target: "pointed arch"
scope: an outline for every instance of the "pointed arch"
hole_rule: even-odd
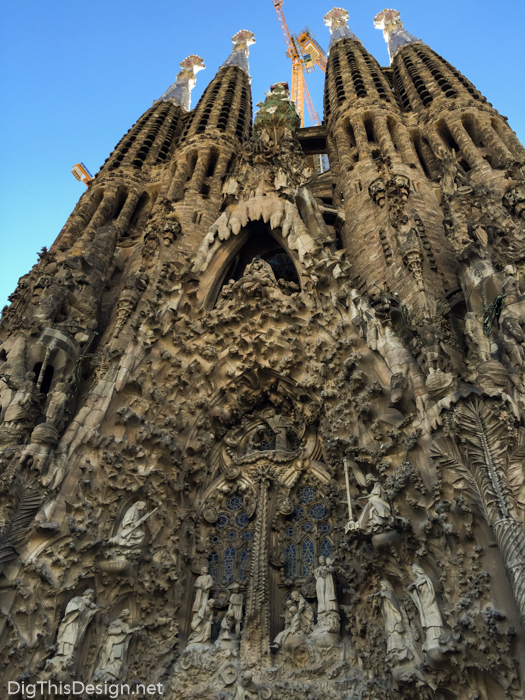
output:
[[[286,240],[281,234],[281,228],[271,229],[269,224],[260,221],[251,221],[236,235],[231,235],[227,241],[222,242],[206,270],[206,274],[200,286],[197,298],[201,305],[208,309],[213,308],[223,286],[230,278],[239,279],[247,265],[258,255],[264,259],[271,259],[278,255],[285,256],[275,262],[275,267],[288,268],[288,276],[302,288],[300,269],[300,264],[295,253],[290,250]]]

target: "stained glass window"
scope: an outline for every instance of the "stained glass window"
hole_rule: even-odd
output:
[[[217,521],[214,526],[209,526],[207,541],[211,552],[208,556],[209,570],[215,581],[225,584],[246,579],[250,548],[253,537],[253,522],[243,507],[245,499],[242,494],[236,493],[226,496],[219,510]]]
[[[308,504],[312,502],[315,498],[317,493],[317,489],[312,486],[303,486],[298,490],[297,495],[299,499],[302,503]]]
[[[218,567],[218,561],[219,561],[217,552],[213,551],[215,552],[210,553],[208,557],[208,563],[209,573],[215,581],[217,579]]]
[[[326,504],[326,500],[319,488],[311,484],[303,484],[298,488],[292,501],[293,511],[288,517],[286,515],[284,533],[288,541],[283,544],[286,563],[285,570],[287,576],[309,577],[318,564],[319,555],[327,556],[331,554],[333,545],[328,535],[331,531],[331,527],[327,520],[329,516],[329,509]]]
[[[240,582],[246,581],[247,575],[248,551],[246,547],[241,553],[240,558],[239,574],[239,578]]]
[[[231,583],[234,579],[235,555],[235,548],[231,545],[225,549],[223,560],[223,568],[222,579],[223,583]]]
[[[312,572],[315,567],[314,544],[312,540],[308,537],[303,541],[302,548],[302,572],[303,576],[308,576]]]
[[[311,517],[315,518],[316,519],[323,519],[327,513],[327,511],[325,507],[321,504],[317,504],[311,508],[310,513]]]
[[[296,548],[294,544],[290,544],[286,547],[285,554],[286,558],[285,575],[288,576],[297,576],[297,555]]]
[[[243,504],[243,497],[235,495],[227,499],[226,504],[226,508],[231,511],[237,510],[241,508]]]
[[[332,546],[331,541],[326,538],[325,538],[322,543],[320,549],[320,555],[323,556],[331,556]]]
[[[244,527],[249,521],[247,516],[245,512],[243,511],[236,516],[236,524],[240,527]]]

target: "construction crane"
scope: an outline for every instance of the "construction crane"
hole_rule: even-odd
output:
[[[301,116],[301,127],[304,127],[304,105],[305,101],[312,125],[320,125],[320,118],[314,108],[306,83],[304,73],[314,72],[316,64],[325,74],[326,70],[326,54],[307,27],[298,35],[290,33],[282,7],[285,0],[272,0],[287,46],[287,55],[292,61],[292,86],[291,97]]]
[[[93,180],[93,177],[89,171],[83,163],[78,163],[73,166],[72,173],[77,180],[77,181],[82,182],[88,187],[90,182]]]

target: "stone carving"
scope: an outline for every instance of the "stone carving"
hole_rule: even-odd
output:
[[[97,680],[103,680],[110,682],[123,678],[126,669],[128,648],[133,634],[143,628],[141,626],[129,627],[130,611],[125,608],[116,620],[110,623],[107,629],[105,639],[101,651],[94,677]]]
[[[335,570],[329,557],[327,558],[320,556],[318,566],[313,572],[316,582],[316,591],[318,604],[317,609],[318,615],[325,612],[338,611],[337,599],[333,575]]]
[[[142,544],[145,537],[145,532],[140,529],[140,525],[158,509],[145,515],[140,515],[146,510],[146,503],[142,501],[138,501],[131,506],[126,512],[116,535],[109,540],[108,544],[128,549],[138,549]]]
[[[364,534],[368,535],[380,533],[392,527],[393,523],[391,508],[388,502],[383,488],[380,482],[376,482],[371,492],[366,498],[367,502],[361,513],[357,521],[349,521],[345,528],[346,532],[360,531]]]
[[[303,634],[308,635],[312,632],[314,623],[314,613],[312,607],[298,591],[293,591],[291,597],[297,608],[297,612],[295,613],[298,631],[302,632]],[[292,619],[292,628],[293,626],[293,617]]]
[[[244,596],[240,591],[240,587],[238,583],[234,583],[231,588],[228,611],[228,613],[233,615],[235,626],[235,633],[238,637],[240,634],[242,617],[243,615],[243,608]]]
[[[67,606],[58,631],[55,656],[46,662],[46,671],[67,671],[74,661],[76,652],[82,642],[88,626],[93,617],[100,608],[94,602],[95,595],[93,589],[87,589],[82,596],[77,596],[71,599]]]
[[[194,583],[195,593],[195,598],[192,609],[194,613],[194,620],[199,616],[203,616],[208,601],[210,588],[211,589],[214,584],[213,577],[207,572],[209,571],[208,566],[204,565],[201,570],[201,574]]]
[[[296,616],[298,609],[291,598],[286,601],[284,615],[280,615],[284,618],[284,628],[276,637],[271,646],[271,651],[276,651],[281,648],[289,634],[296,633],[299,629],[299,622]]]
[[[214,615],[213,608],[215,601],[214,599],[209,599],[205,604],[204,609],[197,611],[192,619],[191,628],[192,632],[188,640],[188,644],[209,644],[211,637],[211,632]]]
[[[408,589],[415,604],[418,609],[422,626],[425,631],[426,637],[425,643],[422,648],[427,651],[431,649],[439,646],[439,640],[443,633],[443,623],[441,613],[436,598],[434,587],[430,578],[426,575],[422,566],[415,562],[412,566],[412,571],[416,578]]]

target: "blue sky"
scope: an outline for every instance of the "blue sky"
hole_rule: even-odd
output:
[[[204,58],[207,68],[198,74],[192,102],[193,106],[230,52],[232,35],[241,28],[254,31],[257,41],[250,54],[254,104],[262,99],[269,85],[280,80],[290,80],[290,66],[272,0],[205,0],[183,3],[178,0],[92,0],[88,2],[22,0],[4,5],[0,44],[0,85],[3,107],[0,113],[1,162],[0,171],[0,309],[5,305],[20,276],[29,271],[43,245],[50,247],[85,188],[69,172],[76,162],[83,161],[94,175],[124,133],[174,80],[181,60],[193,52]],[[396,0],[394,7],[400,11],[407,30],[423,40],[465,74],[504,116],[523,142],[525,138],[525,98],[523,89],[522,0],[511,0],[497,5],[493,0],[442,0],[438,4],[420,0]],[[388,53],[381,32],[373,28],[373,16],[384,7],[369,0],[341,3],[350,13],[350,27],[382,65],[388,65]],[[299,32],[306,24],[326,50],[330,36],[322,16],[335,5],[324,0],[285,0],[284,9],[291,32]],[[308,85],[316,108],[321,115],[323,75],[318,71],[308,76]]]

